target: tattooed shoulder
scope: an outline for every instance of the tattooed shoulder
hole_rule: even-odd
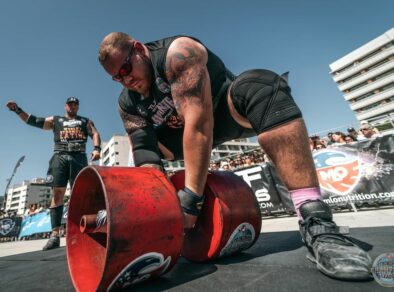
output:
[[[166,61],[166,75],[171,85],[171,90],[177,112],[182,115],[183,109],[188,102],[201,104],[203,97],[203,87],[207,80],[207,70],[206,66],[207,60],[207,52],[203,45],[189,38],[179,38],[171,46],[167,54]]]
[[[199,43],[189,38],[182,37],[174,41],[169,50],[166,59],[166,73],[170,77],[169,82],[174,81],[178,77],[177,74],[178,73],[195,66],[206,66],[206,51],[204,47]]]
[[[124,127],[127,133],[130,134],[136,130],[144,127],[147,126],[147,122],[144,118],[137,115],[134,115],[127,113],[120,108],[119,107],[119,112],[124,125]]]

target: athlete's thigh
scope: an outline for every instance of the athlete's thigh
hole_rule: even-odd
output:
[[[70,155],[69,165],[70,163],[70,177],[69,175],[70,186],[72,186],[74,182],[76,177],[81,170],[88,165],[87,158],[85,153],[78,153]]]
[[[67,186],[67,184],[69,177],[69,164],[67,160],[67,154],[55,153],[52,157],[49,162],[49,167],[47,173],[47,185],[53,187],[58,187],[62,188]]]

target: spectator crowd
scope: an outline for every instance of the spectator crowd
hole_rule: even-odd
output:
[[[358,131],[354,127],[349,127],[346,134],[340,131],[330,132],[324,138],[317,135],[313,135],[309,137],[309,140],[311,151],[315,151],[327,148],[327,147],[352,143],[380,136],[378,129],[372,127],[369,123],[362,121]],[[210,162],[210,170],[235,171],[239,169],[262,163],[269,161],[269,157],[258,147],[259,149],[251,151],[247,153],[242,153]]]
[[[315,151],[338,145],[353,143],[380,136],[378,129],[372,127],[368,122],[362,121],[358,130],[352,127],[349,127],[346,134],[340,131],[330,132],[324,138],[317,135],[313,135],[309,137],[309,140],[311,151]],[[233,171],[269,161],[269,157],[259,148],[245,153],[239,153],[235,155],[211,161],[210,166],[210,170]]]
[[[259,149],[258,149],[245,153],[239,153],[233,156],[231,156],[215,161],[211,161],[210,166],[210,170],[236,171],[238,169],[248,167],[265,162],[269,159],[267,155]]]
[[[373,138],[380,136],[379,131],[366,122],[362,122],[360,126],[358,131],[352,127],[348,127],[346,135],[344,132],[340,131],[333,132],[329,132],[326,137],[321,137],[317,135],[313,135],[309,137],[309,142],[311,150],[314,151],[320,150],[326,148],[330,146],[334,146],[343,144],[347,144],[357,142],[368,139]]]

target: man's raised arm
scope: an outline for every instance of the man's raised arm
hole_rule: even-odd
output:
[[[12,101],[8,101],[6,105],[9,109],[17,114],[21,120],[30,125],[39,128],[46,130],[50,130],[53,129],[53,117],[48,117],[44,118],[40,117],[37,117],[31,114],[29,114],[25,112],[18,106],[16,102]]]

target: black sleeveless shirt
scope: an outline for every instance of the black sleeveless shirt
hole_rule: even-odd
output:
[[[124,88],[119,97],[119,107],[125,112],[132,115],[136,115],[144,118],[157,134],[157,140],[169,149],[174,154],[176,159],[182,159],[183,155],[182,144],[184,121],[177,115],[171,94],[170,86],[165,74],[165,66],[168,49],[173,41],[178,38],[184,36],[175,36],[144,44],[149,49],[152,64],[153,76],[149,97],[143,97],[138,93],[128,89]],[[207,67],[211,84],[211,89],[215,123],[214,124],[213,147],[216,147],[224,142],[239,137],[243,130],[233,121],[227,107],[226,96],[227,90],[232,81],[236,78],[225,66],[221,59],[205,47],[208,54],[208,58]],[[231,119],[231,126],[219,123],[225,119]],[[189,37],[200,43],[196,38]]]
[[[72,119],[66,117],[54,116],[54,125],[53,129],[54,135],[54,141],[56,145],[65,145],[69,143],[76,143],[85,145],[87,141],[88,135],[88,131],[87,126],[89,119],[84,117],[78,116]]]

